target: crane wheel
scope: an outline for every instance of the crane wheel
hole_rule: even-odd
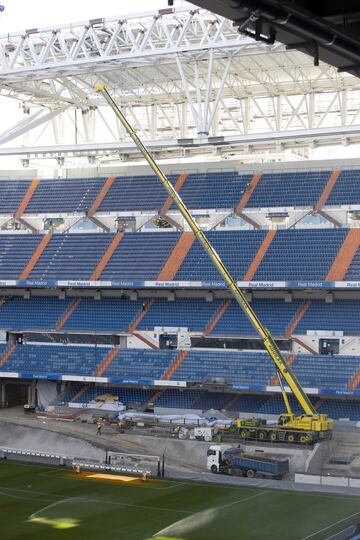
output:
[[[295,435],[290,433],[291,434],[287,434],[286,439],[286,441],[291,443],[295,442]]]
[[[239,433],[239,434],[242,439],[246,439],[248,437],[248,433],[247,430],[241,429]]]
[[[309,442],[310,442],[310,438],[308,434],[302,434],[304,435],[300,435],[299,440],[299,441],[301,444],[305,444]]]
[[[266,432],[262,431],[260,431],[258,435],[258,439],[262,441],[266,439],[267,437]]]
[[[246,476],[249,478],[254,478],[255,476],[255,471],[252,469],[248,469],[246,473]]]
[[[275,442],[277,440],[277,436],[276,432],[271,432],[270,435],[270,440],[271,442]]]

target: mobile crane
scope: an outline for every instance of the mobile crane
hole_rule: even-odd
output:
[[[324,414],[319,414],[316,410],[300,384],[290,365],[287,364],[286,360],[268,329],[264,327],[249,303],[244,293],[237,285],[236,281],[231,275],[223,263],[220,257],[192,216],[181,198],[158,165],[150,152],[142,142],[108,91],[104,83],[99,83],[94,91],[102,95],[117,117],[169,194],[196,237],[200,242],[227,285],[229,290],[250,321],[262,340],[265,348],[276,366],[281,390],[287,412],[280,415],[276,426],[268,427],[265,422],[257,421],[237,420],[238,435],[243,438],[254,438],[262,440],[297,442],[303,444],[320,441],[331,437],[334,422]],[[297,416],[292,411],[282,378],[289,387],[303,410],[303,414]]]

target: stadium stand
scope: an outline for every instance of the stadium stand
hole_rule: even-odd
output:
[[[126,333],[139,311],[143,312],[143,305],[146,299],[130,300],[126,297],[120,298],[103,298],[99,300],[84,297],[77,301],[76,305],[60,327],[58,325],[75,301],[70,298],[60,300],[53,296],[34,296],[28,300],[21,297],[3,297],[3,302],[0,306],[0,329],[11,331],[34,331],[51,332],[55,330],[67,332],[112,333]],[[203,332],[223,304],[223,300],[219,299],[209,302],[205,298],[187,297],[169,301],[163,298],[155,298],[136,327],[137,331],[152,331],[156,328],[185,328],[192,332]],[[358,319],[358,300],[334,300],[331,304],[319,299],[309,301],[309,307],[291,333],[302,335],[314,330],[320,331],[341,332],[346,336],[357,336],[360,331],[360,323]],[[281,337],[285,335],[289,324],[303,303],[302,299],[285,302],[281,298],[253,299],[252,305],[259,317],[275,336]],[[236,303],[231,300],[211,331],[209,336],[234,336],[238,337],[255,336],[256,332]]]
[[[246,203],[246,208],[299,207],[315,207],[333,171],[303,171],[288,172],[264,172]],[[92,208],[107,179],[103,177],[91,178],[41,179],[26,206],[26,214],[71,213],[86,212]],[[181,196],[190,209],[234,209],[247,189],[252,178],[252,174],[242,174],[236,171],[189,173],[181,189]],[[166,198],[166,192],[154,175],[142,175],[134,176],[128,175],[115,178],[101,200],[93,212],[160,211]],[[331,206],[351,204],[360,197],[359,188],[359,170],[342,170],[324,204]],[[6,183],[0,197],[0,214],[14,214],[18,209],[30,185],[30,180],[15,180]],[[174,186],[179,176],[172,173],[169,177]]]
[[[193,349],[187,352],[179,366],[172,375],[172,380],[201,382],[216,380],[232,385],[259,386],[270,385],[274,378],[275,370],[273,363],[265,352],[244,352]],[[3,371],[39,374],[78,374],[90,376],[97,372],[112,349],[108,347],[98,346],[25,344],[16,346],[2,366]],[[346,390],[355,374],[360,368],[360,357],[341,356],[297,355],[292,367],[305,387],[318,387],[339,390]],[[114,383],[116,379],[144,379],[162,379],[181,351],[177,350],[127,349],[115,349],[116,354],[101,375],[111,378]],[[321,378],[318,377],[321,369]]]
[[[246,206],[249,208],[297,206],[314,206],[319,198],[324,187],[330,175],[330,171],[311,171],[307,172],[297,172],[267,173],[263,174]]]

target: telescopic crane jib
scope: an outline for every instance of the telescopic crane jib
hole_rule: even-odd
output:
[[[280,415],[277,429],[283,432],[287,431],[298,434],[289,440],[297,438],[299,442],[308,442],[328,438],[333,428],[333,420],[322,414],[318,414],[299,382],[290,365],[287,364],[286,360],[268,329],[264,327],[234,279],[226,268],[218,254],[212,246],[203,232],[189,212],[181,198],[158,165],[149,151],[137,135],[109,93],[104,83],[100,83],[94,90],[101,94],[112,109],[134,142],[175,203],[195,235],[202,245],[226,283],[231,293],[246,315],[261,338],[265,347],[274,363],[277,369],[281,388],[287,410],[287,413]],[[298,416],[293,415],[281,378],[282,377],[291,390],[305,414]],[[274,439],[269,433],[264,437]],[[238,428],[242,427],[239,421]]]

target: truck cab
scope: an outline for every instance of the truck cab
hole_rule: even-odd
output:
[[[214,473],[218,473],[220,468],[221,463],[223,458],[222,456],[224,451],[233,447],[230,445],[211,445],[207,452],[207,469]]]

